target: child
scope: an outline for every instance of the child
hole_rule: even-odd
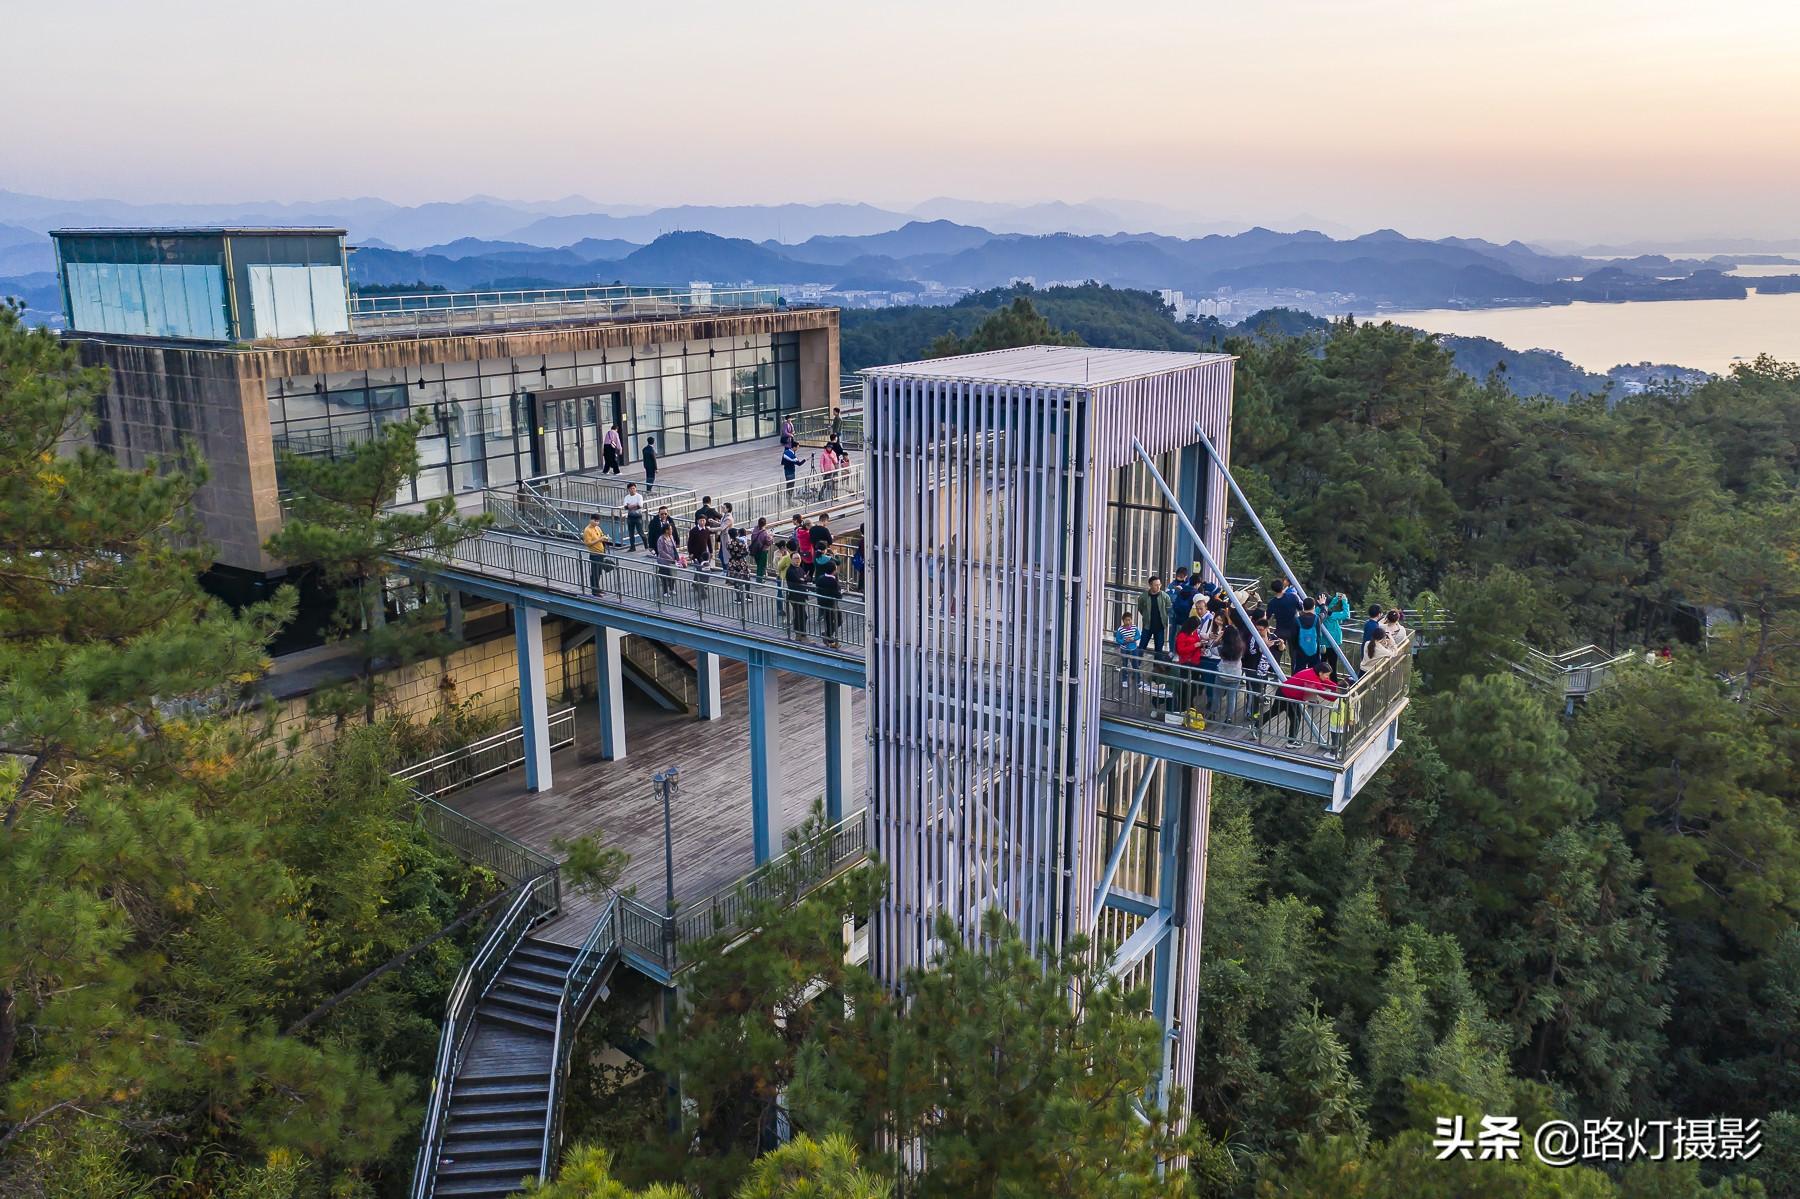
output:
[[[1138,661],[1141,651],[1142,635],[1132,611],[1127,607],[1122,613],[1119,625],[1114,632],[1114,639],[1122,654],[1126,689],[1142,685]]]

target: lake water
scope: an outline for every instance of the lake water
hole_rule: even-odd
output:
[[[1800,361],[1800,293],[1768,294],[1753,292],[1744,299],[1572,304],[1540,307],[1371,313],[1370,319],[1392,321],[1433,332],[1492,338],[1515,350],[1544,349],[1557,351],[1582,368],[1601,373],[1616,365],[1646,361],[1692,367],[1719,373],[1727,372],[1735,358],[1750,359],[1763,352],[1785,361]],[[1788,267],[1756,273],[1800,273],[1800,268]]]

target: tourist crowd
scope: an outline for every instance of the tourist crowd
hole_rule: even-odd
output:
[[[1305,744],[1302,733],[1317,728],[1331,744],[1348,724],[1347,705],[1339,703],[1354,675],[1364,673],[1382,659],[1409,651],[1410,632],[1399,609],[1371,605],[1362,626],[1360,644],[1346,645],[1345,630],[1353,610],[1344,592],[1309,596],[1282,578],[1268,586],[1275,599],[1252,606],[1211,580],[1202,580],[1197,566],[1177,568],[1169,581],[1154,575],[1133,604],[1122,611],[1112,637],[1125,661],[1120,686],[1147,694],[1151,707],[1197,728],[1212,723],[1243,729],[1255,737],[1277,714],[1283,717],[1289,746]]]

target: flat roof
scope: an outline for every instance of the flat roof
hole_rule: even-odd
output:
[[[1036,345],[870,368],[859,373],[869,376],[940,379],[964,381],[1018,383],[1049,386],[1103,385],[1163,374],[1232,359],[1230,354]]]
[[[50,237],[77,236],[157,236],[161,237],[180,236],[208,237],[225,236],[346,236],[347,229],[331,227],[266,227],[196,226],[192,227],[116,227],[55,229],[48,232]]]

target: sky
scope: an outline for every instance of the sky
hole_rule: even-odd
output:
[[[1361,231],[1389,225],[1412,235],[1581,240],[1800,235],[1800,6],[1785,0],[1308,0],[1229,5],[1220,0],[860,2],[497,0],[282,0],[76,0],[13,6],[0,20],[0,74],[13,112],[0,129],[0,188],[63,197],[163,201],[299,200],[370,194],[407,204],[485,194],[535,201],[579,193],[609,204],[721,204],[857,200],[902,207],[939,195],[1012,202],[1120,197],[1174,207],[1198,220],[1281,224],[1303,214]]]

